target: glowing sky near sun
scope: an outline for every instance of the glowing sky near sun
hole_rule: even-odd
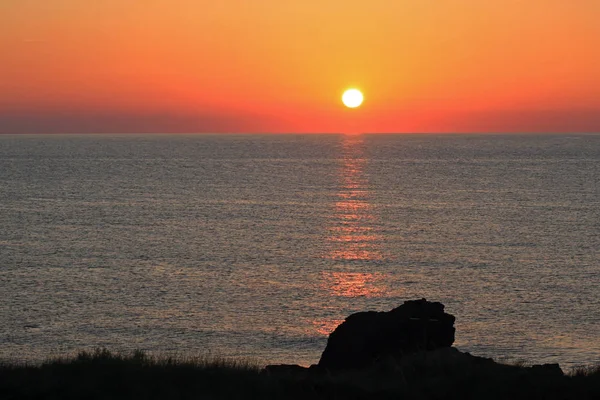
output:
[[[5,0],[0,3],[0,132],[338,132],[346,130],[376,132],[450,132],[460,131],[509,132],[600,132],[600,0],[514,0],[492,1],[470,0],[308,0],[298,1],[266,0],[114,0],[92,1],[70,0]],[[342,106],[340,95],[349,87],[361,88],[368,102],[354,111]]]

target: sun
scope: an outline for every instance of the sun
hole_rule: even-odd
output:
[[[360,106],[363,102],[364,97],[360,90],[352,88],[354,89],[349,89],[344,92],[342,96],[342,101],[345,106],[349,108],[356,108]]]

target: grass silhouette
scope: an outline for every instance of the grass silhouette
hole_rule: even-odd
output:
[[[112,353],[104,348],[90,352],[81,352],[76,357],[55,359],[39,365],[22,365],[6,363],[0,366],[0,399],[232,399],[473,399],[600,399],[600,366],[578,368],[563,376],[548,375],[522,365],[495,364],[494,368],[483,367],[469,368],[414,363],[408,364],[397,363],[392,360],[367,369],[332,373],[326,371],[276,374],[269,373],[251,362],[217,358],[153,357],[141,351],[125,354]]]

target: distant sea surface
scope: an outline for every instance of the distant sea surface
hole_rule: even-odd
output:
[[[477,355],[539,363],[559,362],[563,367],[600,362],[600,135],[83,135],[5,136],[0,138],[0,359],[35,361],[97,347],[118,351],[142,349],[155,354],[237,356],[263,363],[297,363],[305,365],[318,362],[329,333],[350,313],[368,310],[388,311],[409,299],[425,298],[444,303],[448,312],[456,316],[456,347]]]

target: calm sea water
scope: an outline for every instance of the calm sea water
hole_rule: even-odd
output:
[[[408,299],[423,298],[444,302],[447,311],[457,316],[457,347],[481,356],[561,363],[562,367],[600,362],[600,136],[368,135],[243,135],[0,136],[0,359],[35,360],[101,346],[114,350],[144,349],[158,354],[242,356],[261,362],[317,363],[328,334],[348,314],[364,310],[388,310]]]

